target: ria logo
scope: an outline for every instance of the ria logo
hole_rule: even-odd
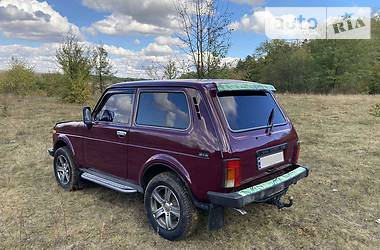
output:
[[[371,8],[367,7],[265,7],[265,34],[272,39],[357,39],[371,39]]]
[[[355,19],[352,19],[352,15],[355,13],[345,13],[344,17],[343,15],[342,18],[342,22],[332,24],[334,31],[335,34],[342,33],[340,32],[345,32],[351,30],[361,28],[365,26],[366,26],[365,23],[362,18],[359,17]]]

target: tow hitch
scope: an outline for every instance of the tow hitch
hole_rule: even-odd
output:
[[[286,202],[281,201],[281,199],[283,195],[279,195],[279,196],[274,197],[266,202],[269,204],[276,205],[278,209],[281,209],[285,207],[291,207],[293,204],[293,197],[289,197],[288,200],[288,202],[284,203]]]
[[[278,194],[279,195],[274,196],[268,200],[267,199],[266,203],[274,205],[279,209],[286,207],[291,207],[293,204],[293,196],[288,197],[288,202],[283,202],[281,199],[286,193],[288,191],[286,188],[285,190]]]

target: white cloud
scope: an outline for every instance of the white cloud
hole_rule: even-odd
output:
[[[140,23],[149,24],[166,27],[170,25],[170,20],[167,18],[176,12],[173,4],[173,0],[127,0],[129,1],[121,0],[82,0],[83,4],[88,7],[102,12],[116,13],[117,14],[133,17],[133,19]]]
[[[0,45],[0,69],[7,69],[10,59],[10,55],[17,58],[21,58],[27,61],[36,71],[41,72],[55,72],[59,70],[58,64],[56,63],[55,56],[55,52],[59,45],[60,44],[55,43],[51,43],[47,44],[43,44],[38,47],[34,47],[19,45],[13,44],[15,45]]]
[[[115,67],[118,76],[127,77],[144,78],[148,78],[147,73],[147,69],[153,65],[164,65],[170,60],[176,60],[180,58],[184,58],[185,56],[177,53],[168,47],[159,45],[155,43],[151,43],[145,48],[139,51],[133,51],[120,47],[113,46],[109,45],[105,45],[105,48],[108,52]]]
[[[133,51],[120,47],[118,47],[113,45],[109,45],[105,44],[104,47],[110,55],[112,55],[118,57],[132,57],[137,55],[137,52]]]
[[[265,21],[267,17],[267,15],[271,15],[270,14],[264,10],[260,9],[255,11],[251,14],[250,15],[246,14],[239,20],[241,21],[231,23],[229,27],[231,28],[229,29],[235,30],[252,31],[258,33],[264,33],[265,31]]]
[[[117,71],[117,76],[124,77],[147,78],[146,69],[153,63],[157,63],[164,66],[170,59],[182,58],[183,55],[178,54],[166,45],[160,45],[156,43],[150,43],[147,47],[139,51],[134,51],[112,45],[104,44],[104,47],[109,54],[110,58],[115,70]],[[56,50],[59,46],[59,43],[46,43],[39,46],[40,47],[35,47],[20,45],[0,45],[0,70],[7,69],[11,56],[24,59],[38,72],[54,72],[61,71],[55,57]],[[86,42],[84,43],[89,46],[94,44]]]
[[[142,50],[143,54],[149,56],[165,56],[173,54],[174,51],[167,45],[161,45],[157,43],[153,42],[155,43],[150,43],[147,47]]]
[[[264,2],[264,0],[229,0],[232,2],[240,4],[256,5],[260,4]]]
[[[128,35],[135,33],[154,36],[153,40],[145,48],[135,51],[108,44],[103,45],[108,52],[118,76],[128,77],[147,78],[146,69],[153,64],[165,65],[170,59],[184,64],[188,62],[189,57],[175,50],[176,46],[181,46],[181,41],[171,35],[176,28],[175,11],[172,4],[172,0],[111,0],[107,1],[97,0],[82,0],[83,4],[88,7],[105,13],[105,18],[94,23],[90,26],[81,28],[85,32],[94,35],[101,33],[109,35]],[[19,38],[41,42],[37,47],[21,45],[0,45],[0,69],[5,69],[8,65],[11,56],[22,58],[29,62],[38,72],[51,72],[60,70],[55,58],[55,52],[66,33],[71,29],[76,33],[80,34],[78,27],[70,23],[68,19],[56,11],[46,2],[40,2],[36,0],[0,0],[0,33],[9,38]],[[132,43],[139,45],[141,40],[135,39]],[[231,58],[225,58],[223,62],[233,62]],[[91,45],[88,41],[83,43]]]
[[[155,38],[155,42],[160,45],[177,46],[181,46],[182,44],[182,43],[179,38],[172,37],[168,36],[159,36]]]
[[[106,18],[93,23],[87,30],[91,33],[95,31],[110,35],[128,35],[133,33],[155,35],[168,35],[176,28],[177,23],[175,21],[175,10],[173,0],[162,0],[158,1],[148,0],[130,0],[126,1],[122,0],[111,0],[107,1],[99,0],[82,0],[82,3],[89,8],[102,12],[110,13]]]
[[[171,32],[168,28],[157,26],[152,24],[142,23],[134,19],[130,16],[117,14],[112,14],[104,19],[96,22],[92,24],[90,28],[86,29],[91,33],[95,33],[92,31],[97,31],[104,34],[111,35],[127,35],[135,33],[155,35],[168,34]]]
[[[36,0],[0,0],[0,31],[6,38],[17,38],[29,40],[46,41],[60,41],[69,30],[79,35],[80,33],[78,27],[70,23],[67,18],[62,16],[57,12],[46,2],[39,2]]]

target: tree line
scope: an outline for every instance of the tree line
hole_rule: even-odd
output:
[[[236,79],[274,84],[279,92],[302,93],[323,93],[380,94],[380,16],[372,17],[371,22],[371,39],[367,40],[308,40],[300,41],[272,40],[263,42],[253,53],[238,61],[236,65],[221,64],[222,59],[226,56],[230,45],[230,32],[227,27],[230,22],[230,15],[227,9],[213,1],[209,1],[205,5],[202,0],[190,1],[192,4],[186,4],[189,0],[177,6],[177,10],[181,26],[181,32],[176,35],[184,44],[185,52],[190,56],[194,70],[181,75],[181,78],[215,78]]]
[[[146,69],[147,76],[152,79],[196,78],[200,79],[209,78],[236,79],[274,84],[279,92],[302,93],[323,93],[380,94],[380,21],[379,17],[372,18],[371,31],[373,37],[369,40],[312,40],[296,41],[272,40],[264,42],[251,54],[232,65],[220,63],[226,56],[230,47],[231,30],[228,29],[231,22],[231,14],[228,10],[228,5],[223,5],[223,1],[207,0],[185,0],[177,3],[175,7],[181,32],[175,34],[181,43],[177,46],[190,58],[188,63],[171,60],[165,65],[153,65]],[[97,45],[91,48],[79,41],[75,35],[69,33],[64,41],[56,51],[56,59],[63,73],[43,74],[36,74],[33,68],[24,61],[16,58],[11,58],[10,69],[0,74],[0,92],[12,93],[22,95],[33,93],[60,97],[69,102],[83,103],[92,95],[102,93],[107,85],[115,82],[136,79],[124,78],[117,78],[106,50],[102,44]]]
[[[235,78],[252,81],[273,83],[279,91],[297,93],[361,93],[376,94],[380,93],[380,20],[372,19],[372,38],[369,40],[315,40],[295,41],[273,40],[262,43],[255,51],[252,55],[247,56],[244,60],[240,60],[234,68],[230,70]],[[227,76],[231,76],[231,72]]]
[[[31,95],[29,94],[39,95],[58,96],[68,102],[82,103],[88,100],[91,95],[96,94],[101,94],[104,90],[107,84],[113,83],[122,80],[131,80],[127,78],[121,79],[114,76],[115,73],[107,52],[102,43],[91,47],[80,42],[74,34],[68,33],[65,40],[56,51],[56,60],[61,69],[62,73],[48,73],[38,74],[30,64],[23,59],[12,57],[10,61],[9,69],[0,74],[0,92],[21,95]]]

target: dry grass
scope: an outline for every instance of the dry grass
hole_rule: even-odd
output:
[[[94,185],[80,191],[69,193],[58,187],[52,174],[52,161],[45,151],[51,146],[50,130],[56,121],[80,118],[81,106],[64,104],[55,99],[35,97],[19,98],[0,96],[0,249],[22,248],[77,249],[98,248],[119,249],[124,248],[151,249],[193,248],[252,249],[332,248],[349,249],[374,249],[380,245],[380,225],[377,221],[380,217],[380,119],[369,114],[370,107],[380,100],[380,96],[328,96],[306,95],[279,95],[280,99],[294,123],[303,142],[301,160],[312,167],[311,176],[291,189],[289,194],[295,197],[295,204],[292,208],[280,210],[270,205],[253,205],[246,207],[249,215],[241,216],[233,211],[227,211],[225,229],[211,233],[205,229],[205,216],[195,234],[186,240],[178,242],[168,242],[152,232],[146,219],[141,195],[125,195]],[[5,102],[8,108],[3,113]]]

